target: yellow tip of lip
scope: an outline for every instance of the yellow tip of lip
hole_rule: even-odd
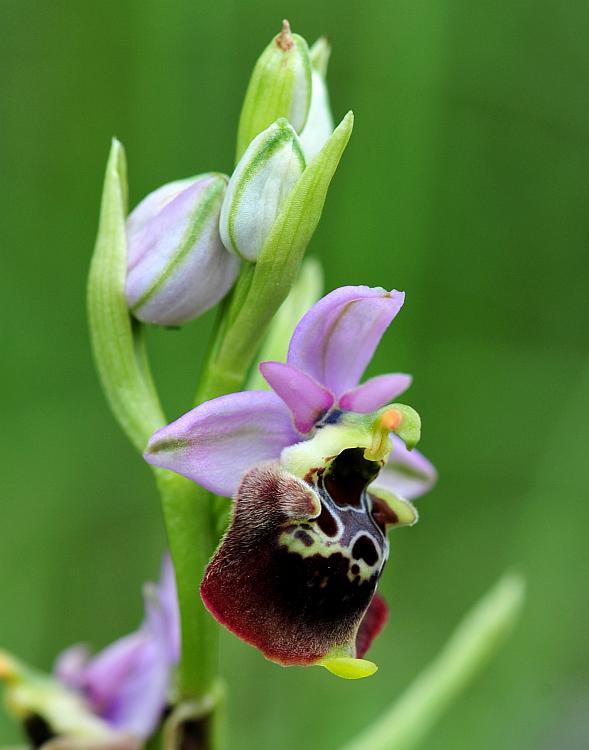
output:
[[[390,409],[382,414],[381,419],[381,423],[383,427],[389,431],[393,431],[397,429],[401,424],[403,418],[401,412],[395,409]]]
[[[378,670],[377,665],[372,662],[362,659],[357,659],[350,657],[336,657],[323,660],[319,664],[338,677],[351,680],[360,679],[371,676]]]

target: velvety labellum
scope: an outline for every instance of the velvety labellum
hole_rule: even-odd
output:
[[[201,587],[202,597],[207,607],[220,622],[244,640],[260,649],[270,659],[285,665],[318,663],[325,655],[351,656],[362,655],[386,618],[386,610],[378,606],[357,647],[356,641],[388,555],[388,545],[383,513],[373,514],[373,500],[365,489],[378,473],[380,464],[364,460],[362,450],[345,450],[328,466],[310,472],[305,480],[298,479],[276,464],[266,464],[254,468],[245,475],[238,490],[231,526],[208,568]]]

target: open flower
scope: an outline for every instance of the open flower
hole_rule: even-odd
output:
[[[269,658],[281,664],[321,664],[344,677],[359,677],[374,672],[375,666],[360,659],[386,620],[386,606],[374,593],[388,555],[387,528],[415,523],[418,515],[409,500],[423,494],[435,481],[435,471],[426,458],[411,450],[419,439],[420,417],[408,406],[390,403],[411,384],[408,374],[387,374],[358,385],[381,337],[404,303],[404,293],[360,286],[339,288],[316,303],[300,321],[292,337],[286,363],[264,361],[259,368],[273,390],[235,393],[206,402],[153,435],[145,455],[150,463],[176,471],[220,495],[235,496],[235,507],[230,528],[208,567],[200,589],[204,602],[215,617],[241,638],[257,647]]]
[[[55,665],[55,675],[61,683],[80,694],[96,716],[100,717],[110,728],[121,734],[142,740],[148,738],[160,722],[168,702],[172,670],[179,658],[179,618],[174,573],[170,559],[166,557],[163,562],[159,585],[147,584],[144,590],[146,617],[138,630],[118,640],[93,657],[84,645],[72,646],[59,656]]]
[[[159,585],[147,584],[145,588],[146,615],[142,625],[136,632],[118,640],[92,658],[84,645],[71,646],[58,657],[52,677],[38,672],[0,650],[0,680],[6,683],[6,705],[22,725],[33,746],[69,750],[138,750],[159,725],[169,701],[172,671],[179,658],[179,618],[175,580],[171,562],[167,556],[163,562]]]

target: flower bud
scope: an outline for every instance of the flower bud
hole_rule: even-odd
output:
[[[315,42],[310,51],[310,56],[312,67],[312,92],[308,118],[304,128],[300,135],[300,140],[307,162],[311,161],[320,150],[333,131],[334,125],[330,107],[326,80],[327,66],[331,49],[326,39],[322,37]]]
[[[214,305],[224,297],[235,281],[239,265],[237,259],[224,248],[218,233],[219,215],[227,183],[227,176],[216,173],[209,173],[195,177],[166,184],[146,197],[129,216],[127,222],[127,265],[126,300],[132,312],[140,321],[162,325],[176,325],[190,321]]]
[[[222,207],[220,221],[220,234],[225,247],[245,260],[255,261],[259,255],[285,200],[305,170],[305,159],[297,136],[293,128],[286,119],[281,118],[254,139],[239,162],[230,180]]]
[[[258,60],[251,76],[240,117],[238,136],[237,157],[239,159],[252,139],[280,117],[286,117],[298,134],[303,129],[308,115],[311,98],[311,65],[307,43],[301,36],[291,33],[289,22],[285,20],[281,32],[271,41]]]

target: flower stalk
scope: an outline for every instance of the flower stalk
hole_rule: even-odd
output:
[[[218,628],[206,611],[199,597],[195,595],[195,582],[198,578],[198,571],[204,570],[216,544],[216,534],[212,520],[211,497],[190,481],[164,470],[155,470],[156,477],[177,584],[182,641],[178,680],[179,693],[182,699],[202,700],[210,693],[217,674]]]

